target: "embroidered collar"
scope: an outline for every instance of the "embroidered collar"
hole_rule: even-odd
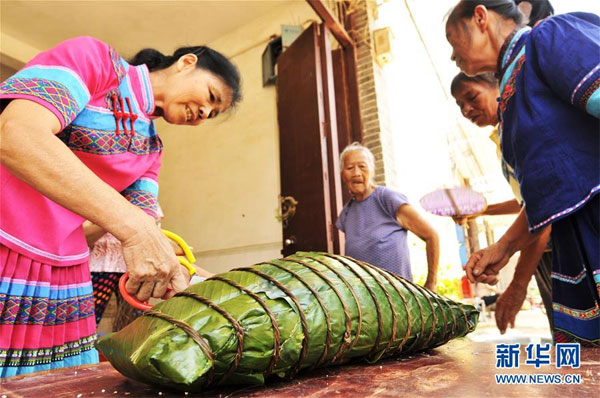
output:
[[[509,35],[505,40],[502,46],[497,60],[496,77],[499,80],[501,80],[508,66],[512,62],[512,58],[514,54],[519,53],[514,51],[518,42],[525,33],[530,31],[532,27],[526,26],[517,26]]]
[[[155,106],[153,90],[151,84],[148,67],[144,64],[140,64],[142,65],[137,66],[140,78],[141,85],[144,104],[144,111],[148,116],[151,120],[158,117],[152,115],[155,109]]]

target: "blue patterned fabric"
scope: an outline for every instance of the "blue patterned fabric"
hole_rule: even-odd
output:
[[[98,363],[99,359],[98,351],[94,347],[96,335],[83,338],[68,344],[55,346],[48,348],[28,350],[27,349],[19,350],[0,350],[0,363],[4,363],[4,366],[0,366],[0,378],[10,377],[20,375],[66,367],[77,366]],[[36,365],[30,364],[30,361],[22,361],[18,362],[20,358],[35,358]],[[12,358],[16,358],[13,365]]]
[[[36,78],[22,78],[17,75],[6,81],[0,83],[0,93],[4,95],[15,95],[15,99],[24,96],[35,97],[52,105],[59,112],[66,124],[73,120],[81,109],[71,90],[59,82]]]
[[[396,216],[398,209],[403,205],[408,203],[407,197],[402,194],[381,186],[375,189],[367,198],[361,201],[350,200],[342,210],[336,222],[336,226],[345,233],[345,254],[356,259],[370,263],[412,281],[409,252],[407,242],[407,230],[397,221]]]
[[[111,155],[127,153],[132,153],[136,155],[143,156],[148,154],[161,152],[163,148],[163,144],[158,135],[154,135],[146,136],[142,134],[137,134],[133,135],[127,134],[117,134],[113,131],[100,130],[86,127],[69,125],[56,136],[63,141],[71,150],[100,155]],[[114,117],[113,119],[113,128],[114,126]]]
[[[501,55],[499,75],[501,86],[499,111],[502,153],[505,160],[514,169],[526,207],[529,228],[533,231],[568,215],[580,208],[600,189],[600,140],[598,115],[586,111],[595,109],[593,102],[598,100],[594,93],[600,81],[599,55],[600,51],[600,18],[594,14],[574,13],[555,16],[541,22],[532,30],[525,28],[516,32],[509,38]]]
[[[87,87],[78,75],[73,71],[67,68],[55,68],[39,65],[34,65],[19,71],[5,82],[10,85],[15,79],[30,80],[42,80],[50,86],[55,85],[63,86],[75,103],[74,115],[70,116],[67,120],[72,121],[75,116],[83,109],[90,99],[90,93]],[[43,79],[39,78],[43,75]]]
[[[155,217],[157,217],[158,209],[158,192],[159,190],[158,185],[154,180],[142,178],[143,179],[138,180],[121,192],[123,196],[136,206],[148,212]]]

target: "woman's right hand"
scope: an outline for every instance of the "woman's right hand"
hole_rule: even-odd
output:
[[[501,240],[486,248],[473,253],[466,264],[465,269],[469,281],[474,282],[479,282],[494,285],[498,282],[498,273],[508,262],[513,253],[508,245]]]
[[[185,289],[189,283],[180,269],[180,265],[174,253],[173,248],[152,217],[143,212],[139,211],[133,224],[132,232],[121,240],[123,255],[129,276],[126,286],[126,291],[144,303],[151,297],[167,299],[171,297],[176,293]],[[167,292],[168,286],[172,289]]]

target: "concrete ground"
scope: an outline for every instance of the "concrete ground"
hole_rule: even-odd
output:
[[[535,306],[527,310],[521,310],[517,315],[515,322],[515,328],[509,328],[504,335],[501,335],[496,325],[494,311],[485,310],[481,313],[478,325],[475,331],[466,337],[477,342],[506,343],[552,343],[552,338],[548,321],[546,315],[540,307]]]

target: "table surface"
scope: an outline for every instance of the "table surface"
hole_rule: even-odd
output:
[[[542,365],[538,370],[532,365],[524,365],[526,355],[522,351],[519,369],[496,369],[496,349],[494,344],[473,342],[467,339],[458,339],[428,352],[406,357],[387,359],[371,365],[358,361],[347,365],[324,368],[302,373],[296,379],[289,381],[271,379],[266,386],[222,388],[200,393],[186,393],[161,387],[153,387],[126,378],[119,373],[107,362],[94,365],[81,366],[0,379],[0,394],[2,398],[23,397],[155,397],[159,398],[192,396],[197,397],[309,397],[313,398],[328,397],[421,397],[425,398],[450,397],[595,397],[600,396],[600,349],[581,349],[581,368],[562,367],[558,369],[553,365]],[[495,380],[495,373],[516,374],[581,374],[581,385],[554,384],[498,385]],[[554,360],[554,348],[550,351]]]

